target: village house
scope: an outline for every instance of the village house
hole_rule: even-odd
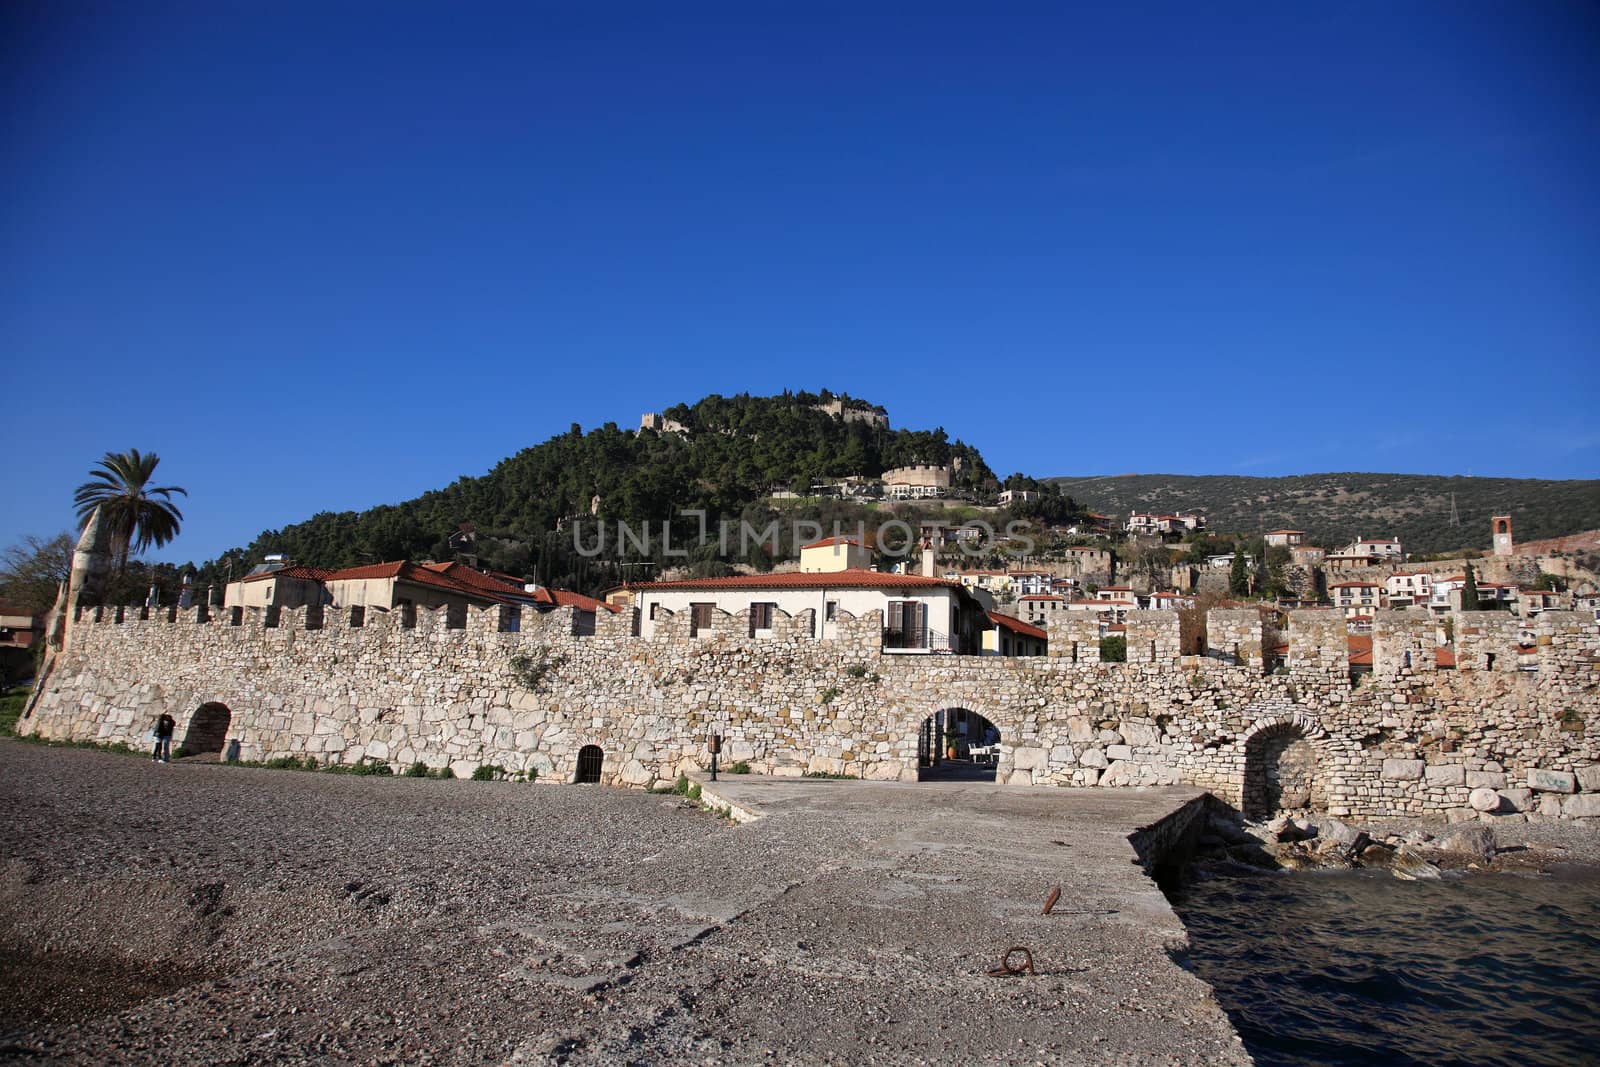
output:
[[[1404,553],[1399,540],[1386,538],[1370,539],[1358,537],[1355,541],[1329,552],[1325,558],[1326,565],[1332,568],[1345,568],[1382,565],[1404,562]]]
[[[1119,626],[1125,622],[1127,612],[1138,609],[1137,600],[1105,600],[1096,598],[1067,601],[1065,610],[1095,613],[1100,623],[1100,631],[1103,636],[1113,626]]]
[[[1053,592],[1054,577],[1048,573],[1041,571],[1026,571],[1015,570],[1007,572],[1010,582],[1010,591],[1019,598],[1028,596],[1041,595]]]
[[[1477,609],[1463,606],[1461,594],[1466,581],[1463,574],[1433,581],[1432,593],[1427,606],[1437,614],[1446,614],[1456,611]],[[1517,586],[1477,581],[1479,608],[1504,606],[1508,608],[1515,608],[1517,599]]]
[[[983,652],[987,655],[1012,656],[1043,656],[1047,654],[1048,641],[1046,631],[1009,615],[992,611],[987,614],[994,625],[983,633]]]
[[[799,570],[803,573],[827,573],[852,569],[872,569],[872,554],[857,538],[833,537],[803,545],[800,551]]]
[[[1433,576],[1425,571],[1390,574],[1384,581],[1386,599],[1389,606],[1395,608],[1403,608],[1415,606],[1426,606],[1431,602]]]
[[[43,638],[43,619],[14,604],[0,602],[0,682],[8,682],[12,679],[26,677],[32,672],[34,644]]]
[[[1153,592],[1146,598],[1140,598],[1150,610],[1177,610],[1194,606],[1194,598],[1175,592]]]
[[[998,495],[997,502],[1000,507],[1006,507],[1016,502],[1023,502],[1037,499],[1040,495],[1039,491],[1023,490],[1003,490]]]
[[[418,564],[403,560],[335,570],[309,567],[281,560],[273,560],[225,587],[224,608],[231,609],[256,608],[274,610],[316,607],[351,610],[353,618],[363,618],[368,609],[383,611],[401,610],[413,619],[416,609],[447,609],[447,625],[464,625],[467,607],[504,607],[503,627],[508,630],[518,629],[522,609],[544,612],[563,606],[575,608],[575,627],[592,632],[595,610],[616,610],[584,595],[527,584],[512,576],[480,571],[456,562]]]
[[[1574,610],[1592,616],[1600,622],[1600,592],[1593,591],[1574,594]]]
[[[1152,513],[1136,513],[1131,513],[1123,525],[1123,530],[1131,535],[1143,535],[1150,536],[1159,534],[1161,530],[1160,516]]]
[[[1320,546],[1301,544],[1291,546],[1292,563],[1296,566],[1311,568],[1322,565],[1326,555],[1326,550]]]
[[[1378,583],[1369,581],[1347,581],[1329,585],[1329,594],[1334,606],[1344,611],[1348,620],[1359,616],[1370,616],[1381,606],[1382,588]]]
[[[1269,546],[1295,547],[1302,544],[1305,536],[1305,531],[1282,529],[1267,532],[1264,536],[1265,543]]]
[[[1037,626],[1047,626],[1048,620],[1054,613],[1065,610],[1068,602],[1064,597],[1053,594],[1032,594],[1018,598],[1014,606],[1018,616],[1026,623]]]
[[[751,638],[772,637],[780,616],[792,618],[809,609],[814,612],[811,637],[835,638],[844,617],[859,619],[873,611],[882,612],[884,652],[982,654],[982,632],[992,626],[983,604],[960,582],[916,574],[893,574],[847,565],[861,562],[858,544],[829,540],[802,547],[803,564],[826,568],[796,572],[645,583],[630,587],[637,607],[640,636],[651,638],[668,619],[686,614],[689,638],[709,637],[731,623],[718,620],[718,613],[748,615],[742,624]]]
[[[1009,597],[1012,591],[1010,573],[1004,570],[951,570],[944,573],[945,580],[956,582],[970,589],[982,590],[996,597]]]
[[[1546,611],[1563,610],[1565,598],[1559,593],[1553,591],[1520,589],[1517,596],[1518,612],[1522,618],[1527,619]]]

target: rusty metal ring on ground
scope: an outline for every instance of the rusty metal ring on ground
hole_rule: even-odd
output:
[[[986,973],[990,976],[999,977],[1019,976],[1025,974],[1036,975],[1032,954],[1026,946],[1013,946],[1008,948],[1002,958],[998,967],[991,969]],[[1018,955],[1022,956],[1021,964],[1012,964],[1012,958]]]

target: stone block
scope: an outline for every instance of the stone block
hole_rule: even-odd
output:
[[[1411,759],[1387,758],[1383,760],[1381,774],[1383,778],[1393,780],[1417,780],[1423,777],[1425,766],[1424,761]]]
[[[1097,748],[1091,748],[1084,751],[1078,760],[1082,766],[1093,768],[1104,768],[1109,764],[1105,752]]]
[[[1030,771],[1046,767],[1047,759],[1047,754],[1042,748],[1030,747],[1018,747],[1013,753],[1013,767],[1019,771]]]
[[[1106,749],[1106,753],[1109,758],[1114,761],[1125,761],[1132,760],[1133,754],[1131,747],[1124,744],[1109,744]]]
[[[1507,784],[1504,772],[1476,771],[1467,770],[1465,774],[1465,785],[1471,789],[1485,788],[1494,789],[1503,789]]]
[[[1562,801],[1562,814],[1570,818],[1600,818],[1600,793],[1588,793],[1570,796]]]
[[[1507,788],[1496,791],[1498,794],[1513,811],[1525,812],[1533,806],[1533,791],[1525,788]]]
[[[1586,792],[1600,792],[1600,764],[1591,764],[1591,765],[1577,769],[1575,775],[1580,789]]]
[[[1575,775],[1569,772],[1540,769],[1530,769],[1528,773],[1528,786],[1536,791],[1559,793],[1576,793],[1577,783]]]
[[[1425,767],[1424,776],[1426,783],[1431,786],[1441,786],[1462,785],[1464,781],[1464,766],[1457,764],[1448,765],[1430,765]]]

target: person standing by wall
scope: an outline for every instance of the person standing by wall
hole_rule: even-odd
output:
[[[171,741],[175,728],[175,721],[170,714],[163,712],[158,719],[154,729],[154,747],[152,755],[152,762],[167,763],[170,758]]]

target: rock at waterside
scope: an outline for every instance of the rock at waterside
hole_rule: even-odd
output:
[[[1387,866],[1394,875],[1405,880],[1436,879],[1440,877],[1440,868],[1406,846],[1402,846],[1392,854]]]
[[[1439,851],[1460,859],[1487,864],[1492,862],[1497,850],[1494,832],[1490,827],[1480,826],[1457,830],[1445,837],[1438,845]]]

